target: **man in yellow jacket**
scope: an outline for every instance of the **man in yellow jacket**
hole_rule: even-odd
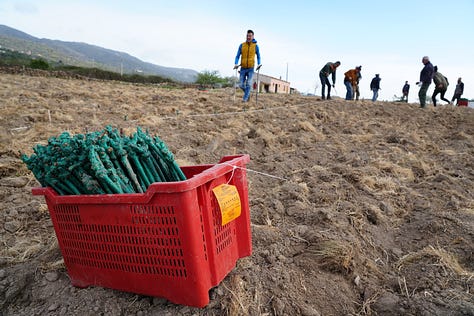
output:
[[[239,59],[241,60],[240,64],[241,68],[240,73],[240,82],[239,86],[244,92],[243,101],[247,102],[249,101],[252,79],[254,73],[255,59],[255,55],[257,55],[257,61],[258,65],[256,69],[259,70],[261,66],[261,61],[259,49],[257,42],[254,38],[254,33],[252,30],[248,30],[247,33],[246,41],[240,44],[235,59],[235,63],[234,69],[236,69],[240,66],[238,65]]]

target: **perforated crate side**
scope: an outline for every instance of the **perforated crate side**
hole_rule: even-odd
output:
[[[204,222],[205,224],[204,231],[206,239],[207,253],[209,257],[212,282],[213,286],[219,284],[222,280],[235,266],[238,259],[251,255],[252,247],[251,243],[250,218],[246,172],[244,168],[231,169],[223,175],[215,178],[204,185],[197,187],[200,204],[209,206],[207,210],[204,214],[205,218]],[[221,211],[218,203],[212,190],[222,184],[230,184],[236,186],[241,200],[241,216],[223,226],[222,221]],[[241,167],[245,167],[244,163]]]
[[[202,235],[198,203],[195,190],[175,194],[171,194],[166,198],[172,202],[164,206],[153,201],[146,205],[69,205],[49,203],[49,207],[61,251],[73,285],[81,287],[95,285],[148,295],[164,297],[175,303],[196,306],[205,306],[208,302],[208,292],[211,287],[211,278]],[[162,195],[155,200],[164,200]]]

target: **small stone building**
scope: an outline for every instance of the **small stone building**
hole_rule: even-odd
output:
[[[265,93],[263,92],[269,93],[290,94],[290,82],[279,79],[269,76],[261,74],[259,76],[255,73],[252,80],[252,86],[255,91],[259,87],[258,93]],[[257,84],[257,76],[259,82]]]

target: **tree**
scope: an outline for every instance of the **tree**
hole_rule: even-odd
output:
[[[226,84],[227,80],[220,77],[219,72],[215,70],[213,71],[205,70],[198,74],[196,81],[197,84],[204,85],[209,85],[214,87],[214,86]]]
[[[41,69],[45,70],[49,69],[50,66],[49,65],[45,60],[41,59],[35,59],[30,62],[30,67],[36,69]]]

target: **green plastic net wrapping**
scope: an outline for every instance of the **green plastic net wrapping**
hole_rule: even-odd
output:
[[[59,195],[102,194],[144,193],[152,182],[162,182],[182,181],[186,179],[167,146],[158,136],[152,136],[138,127],[136,132],[128,137],[122,135],[117,129],[107,126],[104,130],[85,134],[79,134],[72,136],[66,131],[57,137],[50,138],[47,145],[38,145],[33,148],[34,153],[29,157],[25,154],[20,155],[22,160],[32,172],[43,187],[52,187]]]

